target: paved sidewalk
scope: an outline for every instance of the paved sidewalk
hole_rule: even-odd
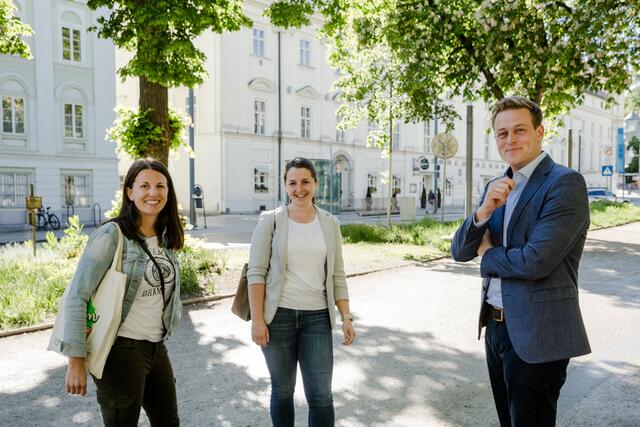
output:
[[[230,215],[214,215],[206,217],[207,228],[204,228],[204,217],[197,217],[198,227],[186,233],[202,238],[212,243],[211,247],[218,248],[233,247],[239,245],[245,245],[250,242],[251,233],[258,219],[259,214],[245,215],[228,214]],[[32,240],[32,228],[25,226],[21,227],[0,225],[0,245],[10,242]],[[338,215],[339,220],[343,224],[359,223],[378,224],[386,224],[386,215],[361,216],[354,212],[345,212]],[[459,206],[454,208],[446,207],[444,217],[446,221],[462,218],[465,214]],[[418,220],[425,217],[440,221],[442,217],[440,209],[435,215],[426,213],[421,209],[417,209],[416,216]],[[37,242],[44,242],[47,230],[37,231]],[[84,231],[89,234],[94,231],[93,223],[84,225]],[[392,223],[401,223],[399,215],[395,213],[392,217]],[[53,232],[59,237],[64,235],[64,224],[59,230]]]
[[[413,266],[349,279],[349,285],[358,336],[354,346],[342,347],[338,330],[334,335],[335,366],[333,383],[337,425],[345,427],[384,426],[497,426],[484,358],[483,343],[475,338],[480,283],[477,263],[457,264],[449,259],[420,266]],[[591,355],[572,360],[559,403],[558,426],[640,426],[640,328],[640,222],[626,226],[590,232],[580,269],[581,305],[593,351]],[[168,345],[177,380],[180,415],[184,426],[269,426],[269,379],[261,352],[250,340],[249,324],[234,317],[229,310],[231,301],[225,300],[192,307],[185,311],[185,320]],[[100,417],[92,382],[86,398],[66,396],[63,392],[65,358],[44,350],[50,331],[0,339],[0,426],[100,425]],[[300,383],[296,391],[296,426],[305,426],[307,411]],[[148,426],[147,418],[142,414],[141,425]]]

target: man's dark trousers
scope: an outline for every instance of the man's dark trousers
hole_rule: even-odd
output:
[[[569,359],[533,364],[524,362],[514,351],[505,322],[500,322],[493,320],[488,320],[485,335],[485,344],[486,356],[493,396],[500,421],[501,427],[543,427],[555,425],[557,402],[561,388],[565,381]]]

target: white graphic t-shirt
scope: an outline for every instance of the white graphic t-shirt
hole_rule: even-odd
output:
[[[121,326],[117,336],[125,337],[140,340],[147,340],[153,342],[162,341],[164,329],[162,321],[162,316],[164,304],[162,297],[161,285],[159,273],[152,260],[147,258],[144,274],[130,310],[125,321]],[[164,249],[160,247],[157,237],[145,238],[149,250],[162,270],[165,286],[165,300],[170,299],[175,283],[176,272],[173,265],[166,255]]]

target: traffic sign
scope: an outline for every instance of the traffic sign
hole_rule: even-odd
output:
[[[602,168],[602,176],[612,176],[613,174],[613,165],[603,165]]]
[[[430,165],[429,160],[425,157],[424,156],[419,158],[419,167],[422,172],[424,172],[428,170]]]

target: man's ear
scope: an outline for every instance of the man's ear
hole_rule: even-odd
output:
[[[538,128],[536,130],[537,139],[540,144],[544,136],[545,130],[543,125],[541,123]]]

